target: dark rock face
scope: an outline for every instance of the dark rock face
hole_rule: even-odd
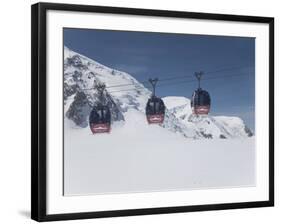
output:
[[[252,131],[245,125],[245,128],[244,129],[248,136],[248,137],[252,137],[254,135]]]
[[[73,84],[75,85],[70,85],[65,82],[64,83],[64,88],[63,90],[64,94],[63,92],[64,101],[70,96],[71,96],[77,92],[78,86],[79,85]]]
[[[63,95],[64,99],[64,105],[68,100],[72,100],[71,101],[70,105],[65,113],[66,117],[71,120],[78,126],[83,128],[88,126],[88,119],[93,106],[100,102],[101,100],[96,89],[90,88],[86,88],[90,85],[88,84],[93,82],[100,83],[99,79],[97,78],[95,73],[94,73],[87,67],[92,65],[88,63],[83,63],[79,55],[74,55],[71,57],[69,57],[64,60],[64,91]],[[118,105],[110,95],[105,91],[103,99],[103,103],[109,106],[111,114],[112,121],[119,121],[124,120],[120,105]],[[114,73],[111,75],[115,75]]]
[[[201,134],[204,138],[208,138],[212,139],[213,138],[212,134],[206,134],[206,133],[202,131],[200,132]]]
[[[80,55],[75,55],[69,58],[67,58],[67,62],[66,63],[71,66],[75,67],[79,69],[87,69],[87,67],[88,66],[84,65],[83,64],[79,56]]]
[[[111,117],[113,121],[124,121],[124,117],[122,113],[122,109],[121,108],[119,104],[118,106],[118,101],[116,104],[115,102],[111,96],[107,93],[105,94],[106,104],[110,109],[111,113]]]
[[[74,98],[74,100],[66,113],[66,117],[67,117],[72,120],[75,124],[81,127],[87,127],[88,123],[88,117],[90,113],[91,109],[90,103],[89,102],[85,93],[81,92],[77,92]]]

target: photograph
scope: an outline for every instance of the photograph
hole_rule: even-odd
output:
[[[263,207],[274,207],[274,18],[240,14],[227,14],[151,9],[147,8],[113,7],[93,5],[39,3],[32,5],[31,90],[31,138],[32,142],[31,173],[31,218],[37,221],[50,221],[176,213]]]
[[[72,196],[177,191],[199,191],[203,189],[220,189],[246,187],[256,187],[256,182],[255,103],[255,48],[256,37],[208,35],[197,34],[154,32],[63,27],[63,73],[59,78],[63,79],[63,173],[63,196]]]

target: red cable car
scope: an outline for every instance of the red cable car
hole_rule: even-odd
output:
[[[205,90],[201,89],[200,85],[202,74],[203,76],[203,72],[196,72],[195,75],[198,80],[199,86],[198,84],[198,89],[194,91],[192,97],[191,102],[191,106],[193,114],[202,115],[206,115],[209,113],[211,104],[211,99],[209,93]]]
[[[89,117],[89,125],[91,130],[93,134],[102,133],[109,133],[111,129],[111,115],[108,106],[104,106],[100,105],[99,106],[95,106],[92,110]]]
[[[210,97],[209,93],[207,91],[203,90],[200,88],[198,88],[198,89],[194,91],[191,102],[191,105],[193,114],[203,115],[207,115],[209,113],[210,109],[211,100]]]
[[[105,104],[105,100],[103,94],[106,87],[104,83],[95,83],[95,84],[94,88],[98,90],[97,91],[99,95],[98,103],[93,108],[90,114],[89,119],[89,126],[93,134],[104,133],[109,133],[111,129],[111,113],[108,105]]]
[[[146,114],[147,120],[149,124],[159,124],[163,123],[165,115],[165,106],[163,100],[154,96],[149,99],[146,106]]]
[[[147,122],[150,124],[161,124],[164,122],[165,112],[165,105],[162,99],[155,96],[155,89],[158,79],[149,79],[149,81],[151,84],[153,88],[153,93],[151,97],[148,101],[146,105],[146,114]]]

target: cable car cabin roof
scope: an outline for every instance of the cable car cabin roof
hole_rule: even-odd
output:
[[[211,99],[209,93],[206,91],[201,89],[201,88],[199,89],[198,89],[194,91],[192,97],[191,104],[192,108],[194,106],[198,106],[211,105]]]
[[[89,118],[89,122],[92,123],[110,123],[111,119],[111,115],[110,110],[108,106],[104,106],[101,105],[93,107],[93,108],[90,114]]]
[[[148,101],[146,107],[146,113],[147,115],[160,114],[164,114],[165,112],[165,105],[162,99],[157,97],[151,97]]]
[[[154,96],[150,98],[149,97],[148,102],[160,102],[164,104],[163,100],[161,98]]]

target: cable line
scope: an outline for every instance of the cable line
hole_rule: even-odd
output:
[[[222,72],[235,70],[245,68],[254,67],[253,66],[248,66],[250,65],[246,66],[239,66],[227,68],[220,69],[212,71],[206,72],[203,74],[209,74]],[[174,80],[179,79],[184,79],[188,78],[189,79],[193,79],[193,74],[192,76],[187,75],[184,75],[180,76],[172,76],[161,79],[158,79],[159,82]],[[107,88],[112,88],[124,86],[136,85],[132,83],[130,84],[124,84],[111,86],[107,86]],[[144,84],[149,84],[149,81],[141,81],[143,82],[138,82]]]
[[[248,74],[236,74],[234,75],[229,75],[227,76],[223,75],[212,77],[206,78],[203,80],[210,80],[224,78],[232,77],[243,76],[248,76]],[[160,87],[161,86],[165,86],[177,84],[186,83],[196,82],[195,78],[194,80],[190,80],[178,82],[168,83],[161,84],[157,85]]]
[[[139,83],[132,83],[128,84],[123,84],[117,85],[109,86],[106,88],[114,88],[118,87],[127,86],[138,84]],[[149,81],[144,81],[142,82],[138,82],[144,84],[146,83],[149,84]]]
[[[245,68],[249,68],[254,66],[241,66],[226,68],[216,70],[212,71],[205,72],[205,74],[209,74],[222,72],[235,70]],[[193,79],[193,76],[185,75],[181,75],[183,76],[172,76],[161,79],[158,79],[159,82],[163,82],[180,79]],[[127,86],[133,86],[139,83],[144,84],[142,85],[149,84],[149,81],[141,81],[137,83],[130,83],[122,84],[107,86],[106,89],[122,87]],[[95,88],[88,88],[86,89],[82,89],[85,90],[91,90]]]
[[[179,85],[189,83],[195,82],[198,80],[186,80],[188,81],[183,81],[179,82],[179,81],[171,83],[169,83],[159,84],[158,87],[167,86],[175,85]],[[222,76],[222,75],[214,77],[205,78],[204,80],[211,80],[223,78],[233,77],[248,76],[248,74],[238,74],[234,75]],[[135,91],[139,90],[135,88],[133,89],[124,89],[120,90],[108,91],[108,93],[122,92],[127,91]],[[148,88],[150,87],[145,87]]]

